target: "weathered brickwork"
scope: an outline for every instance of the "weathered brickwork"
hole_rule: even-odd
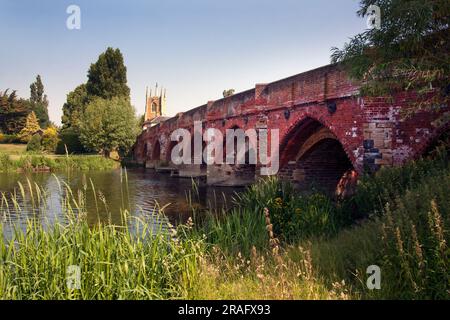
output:
[[[148,167],[174,166],[170,162],[171,149],[174,145],[169,136],[175,129],[182,128],[189,130],[193,136],[194,121],[202,121],[204,128],[217,128],[225,135],[226,130],[231,128],[250,129],[279,129],[280,177],[301,183],[316,183],[326,186],[336,185],[340,177],[350,170],[354,170],[360,173],[364,170],[376,170],[383,166],[398,165],[421,154],[433,140],[449,126],[438,115],[449,114],[448,106],[442,106],[439,113],[421,113],[407,119],[401,116],[401,110],[410,106],[415,97],[410,94],[400,94],[394,99],[360,97],[358,84],[350,81],[345,72],[335,65],[329,65],[268,84],[258,84],[252,89],[215,101],[210,101],[204,105],[176,116],[144,131],[138,138],[134,150],[135,161]],[[179,165],[180,175],[191,175],[205,173],[209,183],[224,183],[250,179],[258,175],[260,165],[253,166],[221,165],[205,166],[207,165]]]

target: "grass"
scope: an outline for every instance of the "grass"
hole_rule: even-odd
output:
[[[336,210],[352,215],[348,208],[353,208],[354,203],[363,203],[365,212],[360,212],[359,216],[366,218],[353,225],[337,224],[328,219],[332,232],[322,232],[324,228],[318,228],[299,224],[298,237],[293,241],[280,241],[273,231],[286,223],[285,219],[280,219],[269,210],[265,220],[260,204],[268,206],[272,203],[283,206],[287,192],[283,183],[274,179],[266,180],[252,187],[238,198],[241,204],[226,215],[208,218],[206,222],[199,220],[198,232],[204,232],[207,239],[210,264],[217,267],[209,273],[203,272],[205,278],[202,284],[204,291],[207,283],[215,289],[207,290],[206,298],[229,297],[228,292],[233,292],[233,296],[247,298],[302,298],[425,299],[448,299],[450,295],[450,278],[449,273],[450,251],[448,247],[450,228],[450,199],[447,194],[450,189],[450,168],[447,154],[440,154],[434,160],[424,159],[410,163],[402,168],[385,169],[373,177],[364,177],[354,198],[346,201],[349,203],[333,204],[336,208],[330,210],[328,205],[319,204],[308,209],[307,216],[314,221]],[[372,265],[378,265],[382,272],[381,290],[368,290],[366,268]],[[264,262],[254,265],[252,256],[262,255]],[[299,203],[309,200],[297,195],[299,199],[289,200]],[[271,271],[265,274],[260,273],[262,266]],[[273,284],[269,290],[265,282]],[[284,285],[277,287],[274,283]]]
[[[35,154],[27,154],[14,157],[0,152],[0,172],[35,171],[47,171],[70,170],[90,171],[91,170],[108,170],[120,168],[120,163],[111,159],[107,159],[98,155],[70,155],[62,156]]]
[[[29,220],[25,228],[13,227],[13,231],[8,240],[4,233],[5,223],[0,225],[0,299],[151,299],[186,298],[198,276],[199,264],[203,244],[201,240],[191,240],[178,233],[172,228],[169,234],[162,229],[153,232],[150,224],[140,219],[131,217],[126,210],[121,210],[123,219],[121,225],[99,224],[90,227],[86,220],[85,194],[76,193],[63,183],[58,181],[65,194],[62,204],[66,222],[58,222],[48,227],[37,221]],[[28,199],[41,213],[45,211],[44,189],[29,183],[24,186],[20,185],[19,190],[12,200],[14,206],[19,206],[17,198]],[[78,266],[81,271],[81,287],[72,289],[66,284],[68,266]],[[2,213],[8,215],[6,204],[2,199]]]
[[[201,243],[193,241],[172,241],[162,234],[149,237],[144,233],[148,232],[144,223],[141,233],[133,236],[126,227],[99,225],[91,228],[84,222],[72,223],[66,226],[56,224],[49,231],[30,222],[25,232],[16,231],[12,240],[16,245],[5,244],[0,238],[0,299],[155,299],[182,298],[187,296],[187,291],[196,279],[198,267],[197,254],[201,249]],[[67,277],[67,268],[72,265],[81,267],[81,289],[71,289],[66,285]]]
[[[27,148],[26,144],[0,144],[0,153],[2,153],[10,155],[22,155],[26,153],[26,148]]]
[[[237,207],[200,216],[193,207],[193,218],[175,228],[170,225],[153,234],[150,222],[130,217],[126,209],[120,208],[123,217],[121,226],[97,223],[94,227],[87,225],[83,190],[73,190],[62,184],[65,196],[61,204],[68,219],[65,224],[58,223],[46,230],[42,225],[29,221],[25,230],[16,227],[12,239],[8,241],[0,228],[0,299],[285,299],[448,299],[450,295],[449,263],[450,251],[448,247],[450,226],[450,168],[447,154],[441,153],[433,159],[418,160],[403,167],[383,170],[373,177],[365,177],[358,186],[356,196],[345,203],[334,203],[315,194],[303,196],[293,194],[286,185],[275,179],[261,181],[236,197]],[[369,290],[366,286],[366,267],[377,264],[381,269],[381,290]],[[66,284],[66,268],[71,265],[81,266],[81,289],[69,289]],[[41,209],[42,191],[30,183],[17,193],[23,198],[27,197]],[[305,215],[296,222],[297,236],[281,213],[292,214],[293,208],[296,215]],[[348,224],[343,214],[353,215],[348,210],[355,207],[362,219],[355,224]],[[283,229],[293,233],[288,239],[276,231]],[[12,204],[18,207],[18,201],[13,199]]]

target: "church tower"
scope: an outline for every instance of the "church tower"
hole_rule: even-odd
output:
[[[151,89],[149,93],[147,86],[146,91],[146,99],[144,119],[144,129],[147,127],[152,126],[160,122],[164,117],[166,106],[166,90],[162,88],[158,89],[158,83],[156,85],[153,93]]]

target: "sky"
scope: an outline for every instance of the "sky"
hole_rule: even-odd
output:
[[[0,91],[10,88],[16,90],[20,97],[29,98],[29,86],[34,81],[37,74],[41,75],[49,101],[49,114],[52,121],[59,125],[66,95],[80,84],[86,82],[89,67],[107,47],[119,48],[124,56],[132,102],[138,114],[144,114],[146,86],[153,87],[157,83],[167,89],[167,115],[171,116],[222,97],[223,90],[233,88],[237,92],[253,88],[256,83],[267,83],[328,64],[332,47],[341,47],[348,39],[366,28],[366,22],[356,15],[358,0],[119,0],[0,0]],[[81,29],[67,29],[66,21],[70,15],[66,12],[68,5],[78,5],[81,11]]]

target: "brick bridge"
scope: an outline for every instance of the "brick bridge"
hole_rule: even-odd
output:
[[[345,72],[336,65],[329,65],[268,84],[257,84],[254,89],[235,94],[190,110],[144,130],[138,138],[133,150],[134,161],[149,168],[160,170],[171,170],[181,176],[193,177],[204,176],[209,184],[234,185],[251,181],[259,174],[258,165],[184,165],[175,166],[170,160],[171,151],[176,143],[171,141],[170,135],[175,129],[182,128],[189,130],[193,135],[194,121],[201,121],[204,128],[217,128],[225,135],[226,129],[239,128],[246,130],[252,128],[279,129],[280,177],[297,182],[301,185],[319,184],[325,187],[335,188],[341,178],[347,172],[360,173],[365,169],[376,170],[381,166],[400,165],[406,160],[420,156],[427,148],[444,130],[448,129],[448,123],[444,126],[439,122],[436,114],[420,113],[406,120],[400,116],[400,110],[409,106],[413,98],[412,94],[400,93],[394,99],[360,97],[358,84],[350,81]],[[444,106],[442,112],[449,114],[448,106]]]

